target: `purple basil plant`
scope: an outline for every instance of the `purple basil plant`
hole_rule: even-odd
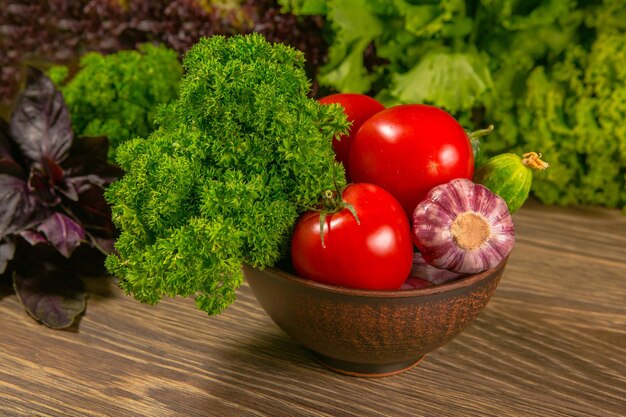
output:
[[[74,138],[69,114],[62,95],[50,79],[37,69],[29,68],[26,87],[17,99],[10,122],[0,119],[0,277],[11,279],[17,296],[31,316],[52,328],[65,328],[72,325],[85,308],[86,296],[80,275],[104,274],[103,257],[113,250],[115,229],[111,221],[111,212],[103,196],[104,188],[123,173],[119,168],[107,162],[108,142],[106,138]]]

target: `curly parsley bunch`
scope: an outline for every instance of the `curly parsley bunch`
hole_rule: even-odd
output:
[[[172,100],[176,97],[182,69],[175,51],[162,45],[143,44],[136,50],[124,50],[107,56],[93,51],[81,57],[80,69],[67,83],[62,84],[68,73],[68,68],[63,66],[53,67],[50,71],[51,77],[59,87],[69,108],[74,129],[81,135],[90,137],[107,136],[110,144],[109,157],[113,158],[115,150],[122,143],[135,137],[146,138],[154,128],[154,119],[159,106]]]
[[[259,34],[243,36],[204,38],[187,52],[183,62],[186,72],[180,84],[179,98],[161,109],[157,122],[159,126],[146,140],[134,139],[118,148],[117,161],[127,173],[107,190],[107,199],[112,206],[114,223],[122,232],[115,245],[117,253],[107,258],[107,268],[120,279],[119,285],[139,301],[154,304],[164,296],[195,296],[198,307],[210,314],[217,314],[235,300],[235,291],[243,281],[242,262],[258,267],[275,264],[287,247],[291,231],[299,214],[316,203],[324,191],[344,184],[342,166],[335,162],[331,144],[334,136],[345,131],[349,127],[340,107],[322,105],[307,97],[310,85],[305,75],[303,53],[282,44],[270,44]]]

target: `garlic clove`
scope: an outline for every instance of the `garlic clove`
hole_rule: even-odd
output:
[[[440,285],[454,280],[464,276],[464,274],[462,274],[442,269],[437,268],[427,263],[424,259],[421,253],[415,251],[413,259],[413,264],[410,277],[423,279],[435,285]]]
[[[434,285],[429,281],[419,277],[414,276],[410,276],[402,285],[399,290],[405,290],[425,288],[431,287]]]

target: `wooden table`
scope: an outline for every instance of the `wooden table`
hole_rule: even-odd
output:
[[[626,216],[617,210],[544,207],[530,201],[516,216],[517,243],[496,294],[474,324],[447,345],[430,354],[418,367],[400,375],[377,379],[361,379],[334,374],[314,362],[306,350],[291,340],[263,313],[247,285],[241,288],[237,301],[221,316],[209,317],[197,310],[190,299],[165,300],[156,307],[145,306],[122,294],[111,279],[89,280],[91,298],[78,332],[54,331],[37,324],[26,315],[13,295],[4,294],[0,301],[0,415],[221,416],[294,416],[543,415],[626,415]]]

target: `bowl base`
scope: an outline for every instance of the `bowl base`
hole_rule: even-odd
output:
[[[366,364],[344,361],[336,359],[311,351],[310,352],[314,359],[322,365],[327,368],[338,373],[355,377],[359,377],[370,378],[392,376],[409,370],[418,365],[425,357],[425,355],[419,358],[397,363],[380,365],[376,364]]]

